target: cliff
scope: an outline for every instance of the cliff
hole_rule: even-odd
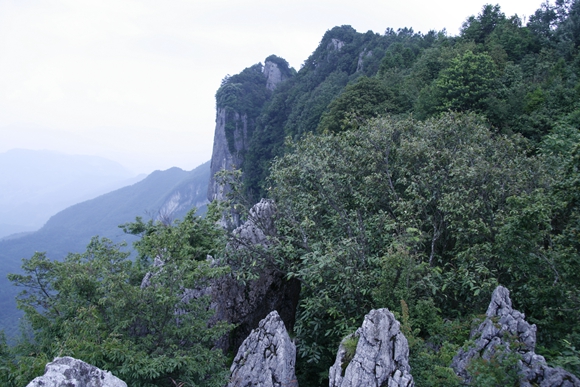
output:
[[[269,56],[265,61],[265,65],[258,64],[247,68],[239,74],[224,79],[220,88],[216,94],[216,123],[211,164],[211,172],[207,196],[210,201],[217,199],[224,199],[229,189],[221,185],[215,176],[218,171],[242,167],[244,160],[244,155],[248,148],[257,119],[264,105],[279,84],[290,77],[292,73],[288,68],[287,62],[275,56]]]

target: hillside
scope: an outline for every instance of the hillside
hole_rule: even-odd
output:
[[[338,377],[352,364],[385,374],[385,368],[375,359],[358,363],[352,355],[371,340],[358,330],[370,309],[388,309],[399,322],[392,324],[408,341],[409,365],[416,385],[437,387],[545,385],[557,387],[580,384],[573,378],[551,382],[544,370],[528,371],[538,359],[580,375],[580,105],[580,0],[545,2],[529,20],[503,14],[499,6],[485,5],[479,14],[468,17],[457,37],[440,32],[415,33],[411,28],[361,33],[346,25],[327,30],[318,47],[297,72],[283,59],[273,55],[225,79],[216,93],[216,132],[210,173],[225,168],[224,181],[212,179],[207,192],[210,200],[228,198],[229,211],[211,205],[206,218],[190,216],[173,226],[164,221],[136,222],[129,228],[138,236],[139,260],[132,260],[110,243],[93,241],[84,253],[57,263],[38,255],[12,280],[30,291],[22,299],[34,338],[21,347],[2,347],[0,379],[30,381],[53,356],[71,354],[118,374],[135,386],[226,385],[233,353],[225,354],[215,346],[231,339],[243,322],[248,333],[277,305],[290,305],[283,314],[296,348],[296,379],[275,382],[311,387],[329,384],[329,371],[339,347],[342,358],[334,368]],[[147,179],[141,183],[167,199],[141,210],[157,211],[163,220],[187,195],[169,190],[179,185],[181,171],[167,171],[179,178],[165,189]],[[59,223],[57,239],[108,215],[106,205],[96,218]],[[470,352],[459,372],[451,366],[454,356]],[[486,339],[469,335],[482,321]],[[473,348],[475,339],[494,351],[483,353]],[[261,357],[277,352],[273,339]],[[129,200],[132,204],[150,196],[140,192]],[[488,304],[495,288],[505,295]],[[244,222],[237,228],[219,226]],[[387,351],[397,354],[396,344]]]
[[[8,273],[20,272],[21,258],[29,258],[37,251],[46,251],[48,258],[62,260],[69,252],[83,252],[93,236],[105,237],[117,242],[126,241],[129,245],[136,240],[136,236],[124,234],[119,225],[133,221],[138,216],[148,219],[154,218],[175,219],[182,217],[190,209],[196,206],[201,214],[205,211],[206,203],[207,183],[209,179],[209,163],[205,163],[191,171],[184,171],[178,168],[172,168],[165,171],[155,171],[138,183],[114,191],[72,206],[56,214],[38,231],[15,239],[0,241],[0,261],[2,265],[0,272],[0,327],[5,328],[10,333],[15,332],[15,305],[14,298],[19,290],[11,286],[6,277]]]
[[[98,156],[71,155],[43,150],[14,149],[0,154],[0,210],[0,237],[23,231],[35,231],[41,228],[52,215],[74,204],[91,199],[103,194],[139,181],[143,176],[137,177],[118,163]]]
[[[443,32],[418,33],[409,28],[361,33],[346,25],[328,30],[315,50],[298,71],[268,90],[266,66],[273,58],[281,69],[288,68],[284,60],[273,56],[224,80],[216,95],[217,119],[214,147],[223,151],[212,158],[212,167],[231,155],[239,172],[230,175],[236,187],[242,219],[251,216],[242,210],[266,197],[277,203],[279,231],[269,236],[276,242],[269,252],[233,258],[233,265],[255,274],[253,267],[272,267],[303,285],[295,329],[301,344],[297,362],[301,364],[300,385],[322,384],[338,341],[353,331],[369,308],[386,307],[408,316],[417,332],[415,363],[423,372],[419,379],[425,386],[435,383],[431,367],[445,366],[445,352],[431,351],[429,346],[462,345],[464,338],[447,331],[468,323],[468,317],[481,310],[496,283],[509,287],[517,303],[540,329],[539,344],[548,349],[542,354],[558,365],[576,363],[580,339],[576,323],[580,317],[578,277],[580,259],[578,182],[580,142],[580,1],[545,3],[529,20],[503,14],[499,5],[484,5],[480,14],[468,17],[457,37]],[[209,197],[214,199],[229,188],[210,184]],[[440,383],[454,386],[450,373]]]

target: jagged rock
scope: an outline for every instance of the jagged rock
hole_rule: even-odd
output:
[[[329,387],[360,387],[364,386],[413,387],[414,383],[408,363],[409,349],[407,340],[400,330],[400,324],[388,309],[377,309],[367,314],[361,327],[353,334],[344,339],[340,346],[334,365],[329,370]],[[349,362],[345,342],[354,338],[358,338],[355,354]]]
[[[296,280],[287,280],[282,273],[269,270],[262,270],[258,279],[242,283],[231,276],[225,276],[216,281],[212,287],[213,297],[212,305],[215,309],[214,321],[226,321],[235,325],[234,330],[217,345],[225,351],[236,351],[248,335],[271,310],[278,310],[282,319],[291,330],[294,326],[296,310],[300,291],[300,283]]]
[[[46,365],[45,374],[32,380],[26,387],[127,387],[126,383],[114,376],[109,371],[104,371],[96,367],[71,357],[58,357]]]
[[[474,359],[480,357],[486,360],[490,359],[499,351],[518,354],[521,358],[519,363],[521,379],[520,386],[525,387],[537,386],[544,387],[580,387],[580,380],[572,374],[560,368],[553,368],[548,366],[543,356],[538,355],[534,352],[536,343],[536,326],[527,322],[524,314],[512,308],[512,304],[509,294],[509,290],[499,285],[493,292],[491,302],[486,313],[486,318],[480,326],[472,332],[470,338],[476,342],[466,350],[461,349],[453,360],[451,366],[458,375],[463,378],[465,382],[469,383],[471,378],[467,370],[469,363]]]
[[[237,244],[234,248],[243,248],[256,245],[269,246],[267,235],[274,235],[275,231],[274,218],[275,220],[276,208],[275,204],[272,200],[262,199],[252,207],[249,212],[248,220],[243,224],[234,230],[234,235],[236,235]]]
[[[370,49],[367,53],[367,49],[365,47],[362,52],[360,52],[357,64],[356,72],[362,72],[364,69],[364,60],[366,57],[370,57],[373,55],[373,51],[371,50]]]
[[[335,38],[332,38],[330,44],[329,42],[328,47],[333,47],[335,51],[340,51],[345,44],[345,42]]]
[[[287,280],[283,272],[277,271],[274,266],[262,265],[257,279],[242,283],[235,279],[233,275],[225,276],[215,281],[212,285],[212,305],[216,312],[213,319],[227,321],[237,326],[230,335],[219,343],[219,347],[226,351],[236,351],[252,330],[258,326],[259,322],[273,310],[277,310],[288,329],[293,329],[300,291],[300,283],[297,279]],[[236,238],[228,247],[234,250],[241,250],[254,255],[256,250],[271,243],[267,236],[275,234],[274,218],[276,211],[275,204],[270,200],[263,199],[250,210],[249,219],[234,231]]]
[[[296,347],[289,336],[282,320],[276,311],[272,311],[259,324],[258,328],[253,330],[240,347],[231,367],[231,377],[227,387],[247,387],[252,386],[275,387],[298,387],[295,372]]]

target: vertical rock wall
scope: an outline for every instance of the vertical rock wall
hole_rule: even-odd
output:
[[[234,167],[241,168],[244,161],[244,153],[248,149],[252,131],[252,127],[255,123],[249,115],[237,112],[222,107],[218,107],[216,113],[216,123],[211,164],[210,181],[208,187],[208,200],[223,200],[228,191],[228,187],[222,186],[215,178],[215,174],[222,170],[232,170]],[[286,79],[277,64],[271,61],[266,61],[262,71],[266,81],[265,86],[268,90],[273,91],[280,83]],[[226,128],[233,128],[233,150],[228,142],[226,134]]]

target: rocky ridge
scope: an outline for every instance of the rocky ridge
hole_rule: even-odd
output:
[[[293,329],[300,291],[300,283],[297,279],[287,280],[284,274],[265,264],[258,274],[258,278],[243,283],[239,281],[232,275],[225,276],[215,281],[212,285],[212,306],[216,312],[213,319],[230,322],[236,326],[233,332],[219,345],[222,349],[236,351],[253,329],[272,311],[276,310],[288,329]],[[270,244],[268,236],[275,233],[274,219],[276,211],[275,204],[270,200],[263,199],[253,206],[246,222],[234,230],[235,239],[228,248],[247,255],[259,254],[261,247]]]
[[[230,171],[234,168],[240,168],[244,160],[243,154],[248,149],[251,135],[251,123],[247,114],[239,112],[228,113],[228,108],[218,106],[216,112],[216,125],[214,135],[213,149],[212,153],[210,179],[207,196],[209,201],[225,199],[228,189],[224,186],[215,178],[215,174],[222,170]],[[271,91],[275,90],[278,85],[286,79],[279,67],[275,62],[267,60],[262,68],[262,73],[265,79],[265,88]],[[226,126],[232,125],[235,129],[233,132],[233,144],[229,144],[226,135]]]

